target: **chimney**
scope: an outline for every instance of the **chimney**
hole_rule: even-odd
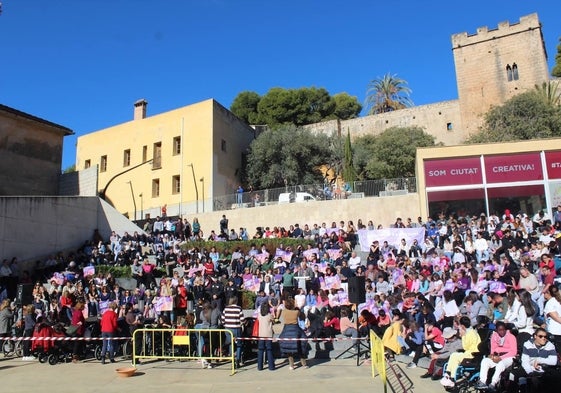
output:
[[[144,99],[140,99],[134,103],[134,120],[138,120],[146,118],[146,110],[148,102]]]

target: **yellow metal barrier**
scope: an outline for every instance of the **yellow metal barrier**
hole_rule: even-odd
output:
[[[132,341],[133,348],[132,355],[132,364],[136,366],[137,360],[143,359],[221,361],[227,361],[231,363],[232,375],[235,373],[235,340],[231,331],[226,329],[181,329],[143,328],[134,331]],[[204,347],[197,343],[204,342]]]
[[[384,393],[387,393],[387,380],[385,359],[384,352],[385,354],[384,346],[380,338],[371,330],[370,333],[371,357],[372,373],[373,379],[376,375],[376,371],[379,374],[383,384],[384,389]]]

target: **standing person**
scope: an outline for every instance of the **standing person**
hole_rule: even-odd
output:
[[[11,334],[11,330],[13,318],[13,314],[9,299],[3,299],[0,305],[0,337],[9,337]]]
[[[243,194],[244,190],[240,184],[236,190],[236,198],[238,207],[242,207],[243,199]]]
[[[222,215],[222,218],[219,223],[220,227],[220,234],[225,236],[226,238],[228,235],[228,220],[226,217],[226,215]]]
[[[101,328],[101,333],[103,340],[102,350],[101,355],[101,363],[105,365],[106,361],[105,356],[108,351],[111,364],[115,362],[114,356],[115,352],[114,349],[113,338],[117,330],[118,325],[117,322],[118,319],[115,310],[117,309],[117,305],[115,302],[111,302],[108,306],[108,308],[103,315],[100,322]]]
[[[284,326],[279,338],[282,339],[302,339],[307,337],[304,332],[299,326],[298,322],[301,310],[295,309],[294,299],[288,297],[284,302],[284,309],[281,310],[281,314],[284,320]],[[307,341],[297,340],[283,340],[280,344],[281,352],[288,357],[289,365],[289,370],[294,370],[294,355],[299,355],[302,368],[308,368],[307,364],[308,346]]]
[[[85,310],[85,305],[82,301],[78,301],[73,309],[71,321],[71,325],[77,327],[74,337],[80,338],[84,336],[85,330],[85,319],[83,313],[84,308]],[[74,341],[72,361],[73,363],[77,363],[79,361],[79,357],[82,351],[83,346],[83,342],[79,339]]]
[[[261,304],[260,311],[257,318],[259,325],[258,357],[257,362],[257,368],[259,371],[263,370],[264,356],[266,352],[268,367],[271,371],[275,370],[275,361],[272,348],[273,326],[274,317],[271,311],[270,304],[267,302]]]
[[[242,334],[242,325],[244,324],[245,320],[242,308],[237,305],[238,301],[237,297],[233,297],[229,299],[228,304],[224,309],[221,318],[223,327],[231,331],[232,335],[227,335],[225,345],[230,347],[231,343],[231,339],[235,339],[235,358],[236,368],[241,367],[241,360],[242,342],[237,340]]]
[[[24,337],[32,337],[36,321],[36,317],[35,310],[33,305],[28,305],[23,308]],[[31,341],[25,340],[23,346],[23,361],[32,361],[36,359],[31,355]]]

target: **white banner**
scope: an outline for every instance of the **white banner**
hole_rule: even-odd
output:
[[[361,250],[364,252],[369,252],[370,246],[375,240],[379,241],[380,248],[385,240],[390,245],[397,248],[402,240],[400,239],[405,239],[408,246],[410,246],[416,238],[419,245],[423,244],[425,237],[425,230],[424,226],[419,228],[389,228],[374,230],[368,230],[364,229],[358,230],[358,234]]]

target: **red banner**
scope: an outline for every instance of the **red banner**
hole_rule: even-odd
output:
[[[425,180],[427,187],[472,184],[482,184],[482,175],[480,157],[467,157],[469,158],[450,159],[428,160],[424,162]]]
[[[526,154],[509,155],[491,156],[484,156],[487,183],[499,183],[521,181],[543,180],[543,175],[540,156],[539,153],[530,153]]]
[[[547,171],[549,179],[561,179],[561,151],[551,151],[545,153],[546,163],[547,167]]]

